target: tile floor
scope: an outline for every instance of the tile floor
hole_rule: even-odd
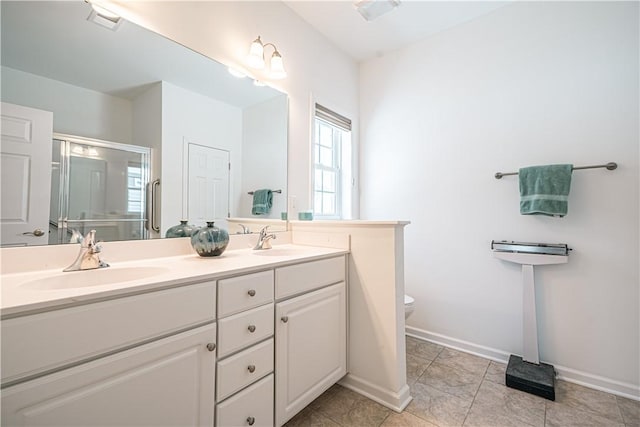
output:
[[[482,427],[513,426],[529,426],[552,427],[560,426],[599,427],[619,426],[623,427],[640,426],[640,402],[619,397],[562,381],[556,381],[556,402],[551,401],[506,387],[504,383],[506,365],[416,339],[407,336],[407,379],[413,400],[402,414],[398,414],[375,402],[338,385],[332,387],[287,423],[286,427],[324,426],[328,427],[351,426],[363,427],[416,426],[478,426]]]

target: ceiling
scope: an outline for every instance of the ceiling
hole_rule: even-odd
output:
[[[15,2],[2,0],[1,48],[2,65],[62,81],[75,85],[127,98],[134,98],[151,83],[163,80],[241,108],[271,98],[277,92],[269,88],[255,88],[248,79],[239,80],[230,76],[225,67],[207,58],[126,21],[115,33],[86,20],[92,7],[84,2],[19,1]],[[403,0],[398,8],[372,22],[366,22],[355,9],[352,0],[314,0],[308,1],[286,0],[285,4],[334,43],[339,48],[358,61],[365,60],[425,38],[434,33],[470,20],[504,5],[509,1],[427,1]]]
[[[363,61],[403,47],[426,38],[431,35],[481,16],[509,3],[509,1],[452,1],[402,0],[399,7],[371,22],[367,22],[356,10],[352,0],[329,1],[325,0],[302,1],[296,0],[285,0],[284,3],[303,19],[330,40],[338,47],[357,61]]]

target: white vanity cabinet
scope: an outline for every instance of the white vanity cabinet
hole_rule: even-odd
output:
[[[53,305],[40,312],[7,312],[0,325],[2,336],[2,368],[1,425],[8,426],[235,426],[266,427],[283,424],[346,374],[346,305],[346,258],[343,251],[326,254],[326,249],[312,259],[275,260],[270,264],[250,253],[259,263],[235,272],[219,271],[197,281],[182,276],[166,288],[159,282],[140,290],[130,289],[101,298],[71,301],[71,306]]]
[[[207,282],[8,319],[2,321],[3,344],[2,349],[3,384],[15,384],[2,389],[2,425],[13,426],[49,425],[54,426],[130,426],[134,425],[175,426],[194,425],[211,426],[214,418],[214,384],[216,355],[215,282]]]
[[[280,300],[276,305],[276,425],[281,426],[346,374],[347,359],[346,346],[347,342],[345,266],[345,256],[333,258],[276,269],[276,298]]]
[[[217,427],[236,426],[244,426],[265,427],[273,425],[274,392],[273,385],[274,355],[274,270],[269,270],[218,281],[218,354],[216,386],[216,423]]]

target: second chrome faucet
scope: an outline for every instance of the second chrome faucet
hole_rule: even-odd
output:
[[[276,238],[276,235],[272,233],[267,235],[269,225],[268,225],[261,229],[257,243],[253,249],[256,250],[264,250],[272,248],[270,240]]]

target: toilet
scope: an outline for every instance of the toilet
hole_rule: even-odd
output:
[[[414,298],[410,296],[405,294],[404,297],[405,316],[405,320],[406,319],[410,316],[414,309],[414,302],[415,302]]]

